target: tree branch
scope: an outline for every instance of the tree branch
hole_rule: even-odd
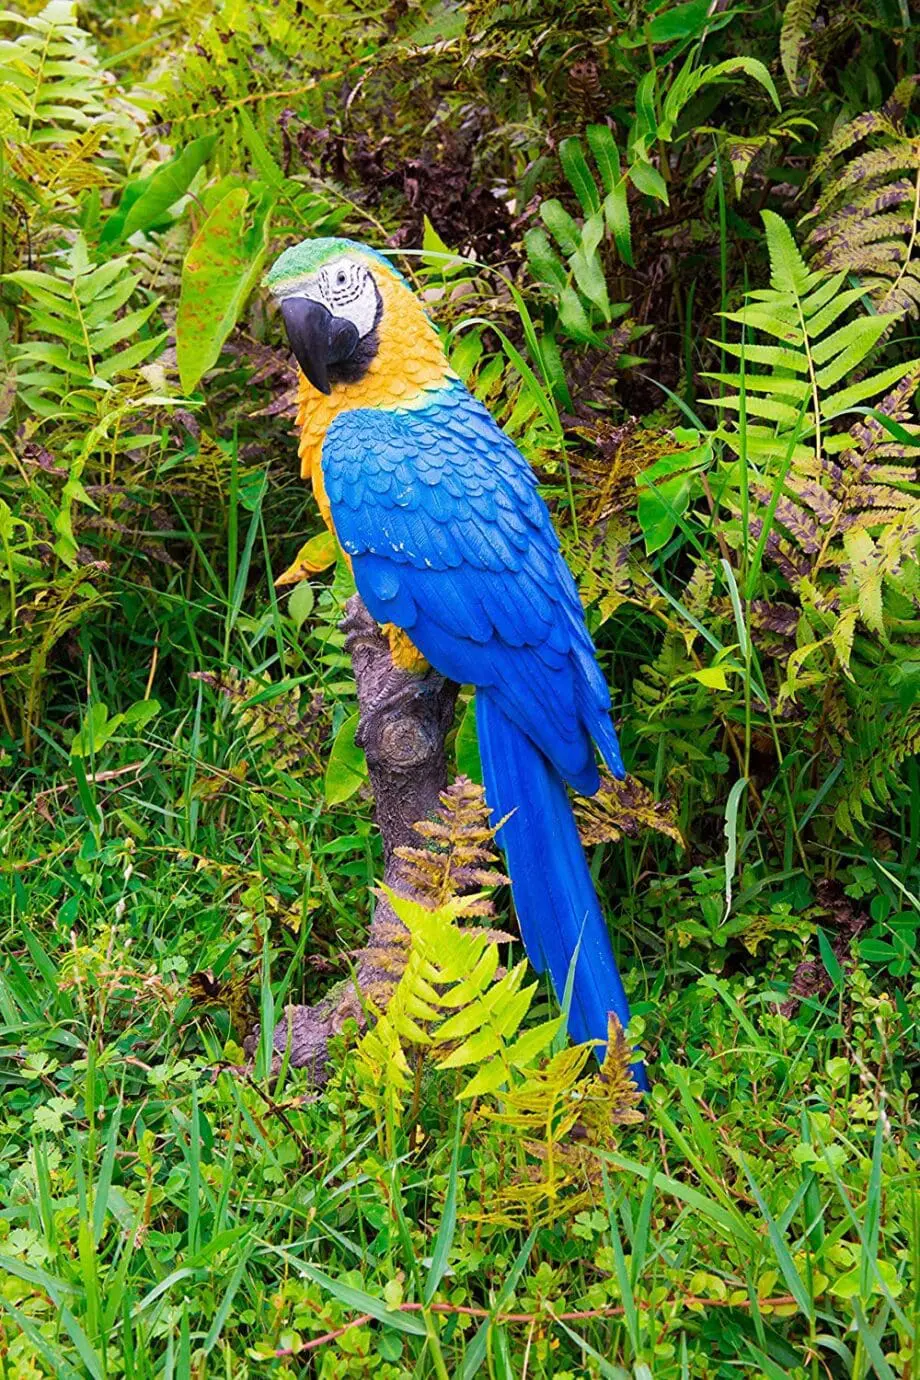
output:
[[[432,670],[421,674],[395,666],[387,637],[370,616],[358,594],[349,599],[342,625],[355,677],[360,717],[356,741],[364,750],[375,801],[375,815],[384,845],[384,883],[399,892],[397,846],[420,842],[412,826],[434,814],[447,781],[445,738],[452,724],[458,687]],[[404,968],[406,955],[405,931],[385,897],[376,902],[366,946],[360,952],[354,977],[336,986],[314,1006],[288,1006],[272,1038],[278,1064],[289,1042],[291,1067],[310,1069],[313,1083],[318,1087],[327,1080],[328,1043],[350,1018],[364,1024],[364,1000],[370,996],[379,1007],[385,1005]],[[252,1057],[258,1042],[257,1032],[246,1041],[246,1052]]]

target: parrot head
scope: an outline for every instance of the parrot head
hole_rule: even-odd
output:
[[[334,384],[360,382],[378,352],[378,329],[385,309],[381,286],[403,279],[382,255],[354,241],[338,238],[318,238],[304,241],[285,250],[265,277],[266,284],[279,303],[291,348],[306,378],[319,392],[329,395]]]

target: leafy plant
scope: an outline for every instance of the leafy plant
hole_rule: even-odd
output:
[[[914,255],[920,223],[920,140],[908,136],[903,125],[917,82],[912,77],[900,83],[882,109],[861,114],[835,131],[809,173],[808,184],[821,183],[820,196],[801,222],[810,227],[806,245],[813,267],[858,274],[880,315],[895,319],[920,314],[920,262]]]
[[[0,138],[3,202],[0,214],[0,268],[14,261],[23,241],[32,244],[65,209],[73,210],[83,194],[111,186],[124,138],[134,128],[129,118],[106,99],[105,74],[92,41],[77,22],[75,5],[68,0],[50,0],[39,14],[29,17],[6,12],[0,20],[5,29],[15,25],[17,36],[0,38]]]

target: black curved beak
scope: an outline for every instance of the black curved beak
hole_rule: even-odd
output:
[[[359,341],[358,329],[351,322],[334,316],[321,303],[302,297],[289,297],[281,301],[281,310],[291,348],[305,376],[317,390],[327,395],[331,392],[329,366],[344,362],[357,348]]]

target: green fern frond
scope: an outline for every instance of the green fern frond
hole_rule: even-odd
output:
[[[536,984],[523,985],[528,969],[526,959],[499,978],[499,941],[486,930],[457,923],[469,913],[462,900],[456,900],[435,910],[388,892],[395,913],[408,932],[408,954],[405,968],[378,1023],[385,1021],[385,1040],[392,1044],[392,1030],[405,1047],[422,1047],[440,1069],[463,1068],[477,1070],[458,1094],[463,1099],[494,1092],[515,1079],[515,1071],[530,1067],[548,1046],[561,1024],[561,1016],[520,1034],[520,1029],[536,990]],[[378,1046],[365,1044],[366,1036],[358,1046],[371,1077],[365,1096],[373,1101],[377,1071],[373,1064]]]
[[[707,374],[727,390],[710,404],[726,412],[743,412],[755,422],[746,429],[746,440],[753,455],[795,445],[794,459],[800,463],[806,458],[801,447],[811,440],[813,457],[819,461],[823,453],[825,423],[859,402],[876,396],[912,370],[914,363],[897,366],[834,392],[836,385],[867,365],[878,342],[895,319],[894,315],[861,315],[839,325],[841,317],[860,300],[861,290],[841,291],[845,275],[808,269],[785,222],[771,212],[764,213],[771,267],[771,288],[750,293],[746,306],[725,316],[747,332],[759,332],[783,340],[781,346],[742,343],[729,345],[728,353],[745,360],[745,374],[722,372]],[[741,429],[729,428],[724,433],[730,447],[738,448]],[[774,431],[756,429],[759,420],[776,423]]]
[[[27,144],[58,144],[74,139],[97,121],[109,122],[114,118],[104,98],[105,81],[92,41],[76,22],[76,5],[67,0],[53,0],[35,17],[14,16],[9,10],[0,15],[0,25],[15,23],[19,30],[16,39],[0,38],[0,104],[16,119],[18,136]]]
[[[869,825],[868,812],[874,813],[890,805],[901,780],[901,769],[906,761],[920,753],[920,710],[913,708],[905,714],[888,713],[882,716],[867,716],[860,725],[856,741],[847,752],[844,778],[849,785],[837,802],[834,815],[835,822],[849,837],[860,838]]]
[[[83,237],[77,236],[67,255],[59,260],[55,274],[26,269],[5,275],[7,281],[22,289],[28,300],[28,339],[10,352],[17,368],[19,390],[24,402],[36,415],[47,419],[78,411],[88,418],[97,416],[101,391],[129,377],[165,343],[166,333],[154,333],[146,328],[158,306],[157,298],[126,311],[140,284],[128,256],[113,258],[97,266],[89,261]]]
[[[723,414],[720,432],[730,449],[748,463],[749,541],[773,564],[817,620],[812,642],[805,636],[789,660],[779,699],[794,698],[797,689],[816,676],[823,648],[848,668],[857,621],[877,637],[886,638],[887,601],[907,593],[904,570],[916,560],[917,538],[914,453],[908,441],[894,438],[877,415],[852,421],[852,410],[869,404],[910,436],[920,435],[910,404],[920,378],[920,359],[872,371],[872,355],[895,318],[892,314],[853,315],[863,290],[843,289],[845,274],[806,267],[785,224],[766,212],[772,271],[770,288],[751,293],[746,306],[729,316],[748,331],[783,337],[783,344],[730,344],[725,352],[744,361],[744,371],[710,374],[726,391],[711,403]],[[737,521],[742,513],[737,476],[732,474],[721,495]]]

